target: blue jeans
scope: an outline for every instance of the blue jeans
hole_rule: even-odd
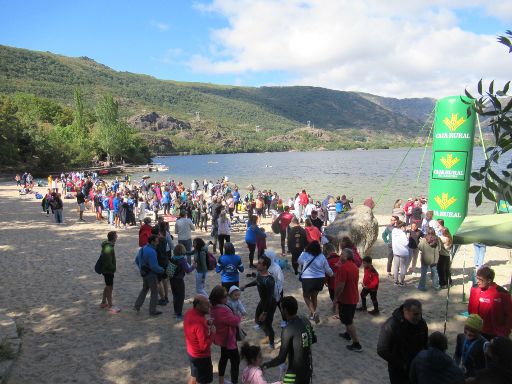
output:
[[[61,209],[55,209],[54,211],[55,219],[56,223],[63,223],[63,210]]]
[[[437,269],[437,265],[427,266],[429,265],[421,265],[421,274],[420,279],[418,285],[418,289],[424,291],[426,290],[426,280],[427,274],[429,267],[431,270],[431,276],[433,288],[436,290],[440,289],[439,283],[439,279]]]
[[[208,297],[208,295],[205,289],[205,283],[207,272],[196,272],[196,293]]]
[[[484,259],[486,251],[486,245],[484,244],[478,243],[474,243],[474,269],[471,273],[471,278],[473,285],[473,286],[477,286],[476,273],[476,272],[484,263]]]

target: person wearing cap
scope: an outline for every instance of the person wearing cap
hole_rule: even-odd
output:
[[[456,350],[455,349],[454,359],[456,363],[463,371],[466,378],[474,377],[477,371],[485,368],[486,364],[484,350],[484,346],[487,341],[481,334],[481,332],[483,325],[483,320],[477,313],[469,315],[464,324],[464,333],[457,335]]]
[[[471,288],[468,309],[469,314],[479,314],[483,320],[482,335],[489,340],[497,336],[509,337],[512,329],[512,301],[510,293],[505,289],[494,282],[495,273],[491,268],[484,266],[477,271],[477,286]]]
[[[414,203],[413,198],[409,197],[407,202],[404,206],[404,210],[406,221],[406,225],[410,225],[411,221],[412,210],[414,205]]]

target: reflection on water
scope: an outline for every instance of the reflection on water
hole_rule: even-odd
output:
[[[245,187],[252,183],[258,189],[272,189],[287,198],[304,188],[315,199],[324,199],[327,194],[338,195],[345,194],[354,200],[354,204],[358,204],[371,195],[376,200],[382,194],[381,199],[375,210],[379,214],[389,214],[396,198],[406,199],[413,196],[428,195],[428,175],[430,171],[431,149],[427,149],[423,166],[420,173],[420,165],[424,149],[418,148],[410,151],[398,172],[397,168],[407,152],[407,149],[374,150],[362,151],[296,152],[239,154],[199,155],[168,157],[159,157],[154,160],[170,167],[169,172],[151,173],[152,180],[158,181],[170,179],[181,180],[188,186],[194,177],[201,183],[204,178],[214,181],[225,176],[242,187],[242,192],[246,192]],[[469,212],[483,214],[492,212],[493,204],[487,203],[476,209],[470,196]],[[478,169],[484,162],[483,151],[478,147],[474,152],[473,169]],[[386,192],[386,187],[397,170]]]

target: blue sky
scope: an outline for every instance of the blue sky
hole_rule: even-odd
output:
[[[384,7],[379,0],[361,0],[357,2],[342,0],[281,0],[147,1],[1,1],[0,28],[0,44],[73,56],[87,56],[116,70],[147,74],[163,79],[257,86],[264,85],[313,85],[342,90],[357,90],[392,96],[438,96],[471,84],[487,74],[499,80],[506,77],[507,60],[510,68],[510,59],[495,41],[495,36],[512,27],[512,6],[498,2],[473,0],[469,8],[461,1],[415,1],[390,0]],[[448,62],[445,58],[454,54],[458,57]],[[459,74],[461,66],[466,71]]]

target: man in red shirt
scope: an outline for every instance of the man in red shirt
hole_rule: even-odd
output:
[[[193,308],[187,311],[184,318],[184,330],[187,352],[189,358],[191,373],[188,384],[205,384],[213,382],[213,367],[211,359],[211,351],[210,347],[214,339],[215,333],[215,329],[212,319],[207,320],[206,316],[210,311],[210,304],[207,297],[198,294],[193,301]]]
[[[353,261],[353,254],[352,250],[348,248],[343,248],[340,258],[341,263],[336,270],[335,289],[335,296],[339,306],[339,316],[341,323],[346,326],[346,332],[338,335],[348,341],[352,340],[352,345],[347,345],[347,349],[357,352],[362,352],[362,347],[358,340],[355,326],[353,320],[359,298],[358,284],[359,278],[359,270]]]
[[[285,249],[285,242],[287,233],[287,229],[291,222],[294,216],[289,212],[289,208],[290,207],[286,206],[284,208],[284,212],[279,216],[278,220],[279,220],[280,228],[281,242],[282,254],[283,258],[286,254]]]
[[[510,293],[502,287],[493,282],[495,275],[494,271],[488,267],[481,267],[477,272],[477,286],[471,288],[468,309],[469,314],[478,314],[483,320],[482,334],[486,339],[490,340],[497,336],[509,337],[512,329],[512,301]]]
[[[305,190],[302,190],[302,191],[299,196],[299,203],[300,201],[299,208],[299,214],[300,222],[303,222],[304,217],[304,212],[305,208],[309,201],[309,199],[308,195]]]

